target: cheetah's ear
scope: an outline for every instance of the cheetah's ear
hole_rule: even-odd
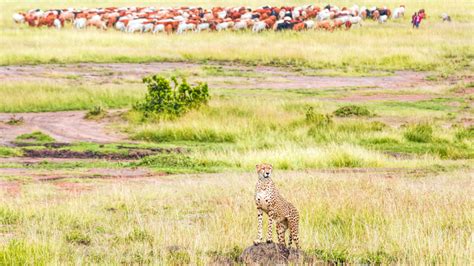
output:
[[[260,164],[256,164],[256,169],[259,170],[260,168]]]

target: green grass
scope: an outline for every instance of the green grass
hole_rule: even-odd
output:
[[[20,150],[16,148],[0,146],[0,157],[13,157],[20,156],[22,154]]]
[[[54,142],[55,140],[54,138],[40,131],[34,131],[36,132],[25,134],[23,134],[16,137],[16,140],[19,141],[29,142],[38,143],[43,143]]]
[[[51,81],[41,84],[10,82],[4,83],[0,85],[0,95],[5,96],[0,98],[0,112],[37,112],[52,111],[75,110],[84,110],[91,109],[97,106],[101,106],[105,108],[117,108],[130,106],[145,94],[146,88],[142,85],[99,85],[86,86],[62,84],[55,84]]]
[[[6,246],[0,247],[0,264],[5,265],[48,265],[52,256],[51,256],[49,247],[38,243],[30,243],[23,241],[11,240]]]

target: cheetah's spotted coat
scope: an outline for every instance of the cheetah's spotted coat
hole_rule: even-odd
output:
[[[297,209],[280,195],[275,185],[270,177],[272,170],[272,166],[268,164],[257,164],[258,181],[256,185],[255,199],[257,207],[258,217],[258,239],[253,242],[256,244],[261,243],[263,239],[262,235],[263,227],[263,212],[267,213],[269,218],[267,242],[271,242],[273,234],[273,223],[276,222],[276,226],[279,243],[286,245],[285,240],[285,233],[288,228],[290,232],[289,245],[290,247],[294,240],[297,249],[299,249],[298,227],[299,225],[299,215]]]

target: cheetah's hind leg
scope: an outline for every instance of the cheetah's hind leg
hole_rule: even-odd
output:
[[[299,223],[298,219],[296,219],[294,220],[289,222],[290,235],[289,240],[289,246],[291,246],[293,240],[295,243],[295,245],[297,249],[300,249],[299,242],[299,235],[298,237],[299,231]]]
[[[279,243],[285,246],[286,246],[285,239],[285,233],[287,229],[287,225],[285,221],[281,221],[283,222],[278,222],[276,226],[278,238]],[[291,244],[291,240],[290,238],[290,242]]]

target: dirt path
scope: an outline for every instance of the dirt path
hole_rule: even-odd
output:
[[[0,112],[0,145],[7,145],[19,135],[36,131],[40,131],[49,135],[59,142],[95,142],[99,143],[116,142],[124,140],[126,136],[106,130],[108,125],[106,122],[99,122],[84,119],[85,111],[67,111],[65,112],[24,113],[10,114]],[[25,121],[20,125],[9,125],[5,123],[13,116],[14,114],[17,118],[22,117]]]
[[[400,71],[388,76],[360,77],[338,77],[318,75],[304,75],[305,72],[292,71],[288,68],[260,66],[251,67],[247,66],[227,64],[210,64],[206,65],[191,63],[171,62],[139,64],[122,63],[100,64],[91,63],[60,65],[53,65],[0,66],[0,80],[18,82],[53,82],[57,81],[86,84],[117,84],[117,82],[140,82],[144,76],[158,73],[178,71],[182,73],[190,72],[198,74],[189,76],[190,81],[196,80],[205,81],[212,87],[219,88],[291,89],[315,89],[345,87],[362,87],[378,89],[388,89],[420,87],[427,84],[426,77],[428,73],[405,71]],[[214,72],[206,74],[206,69]]]

